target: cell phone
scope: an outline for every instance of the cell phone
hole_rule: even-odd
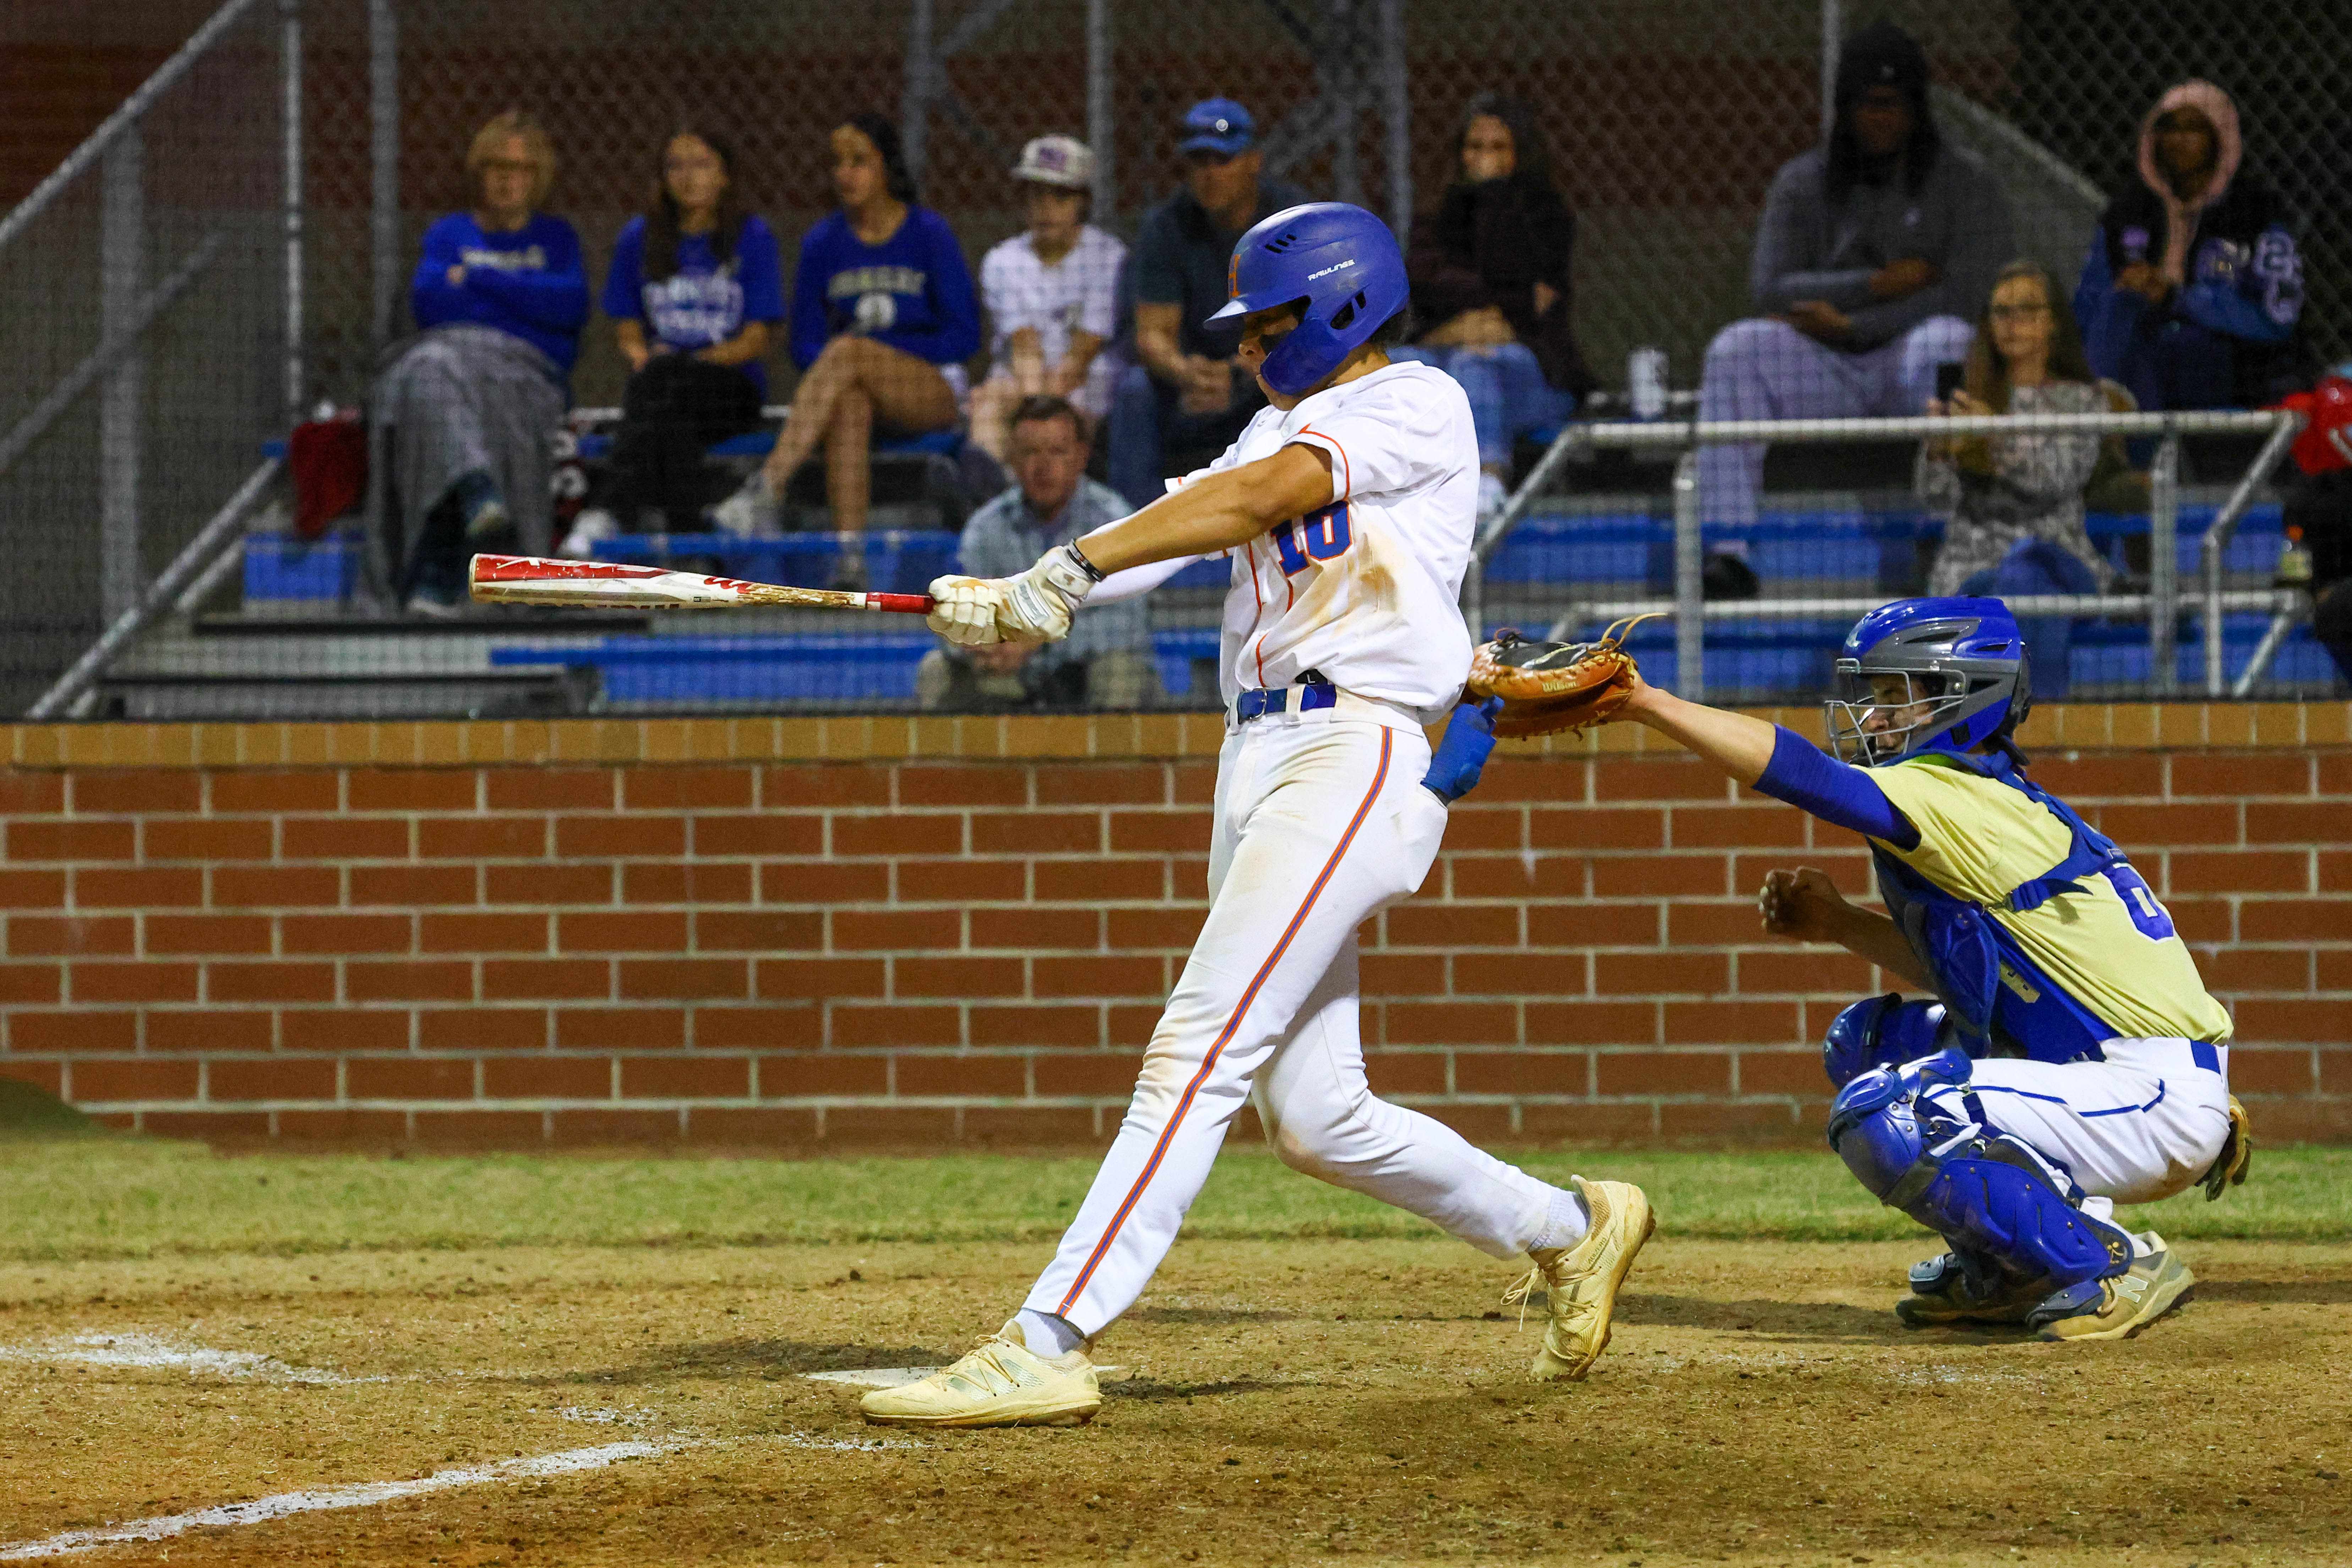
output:
[[[1965,365],[1963,362],[1938,362],[1935,370],[1935,397],[1940,403],[1948,403],[1955,393],[1962,389],[1965,378]]]

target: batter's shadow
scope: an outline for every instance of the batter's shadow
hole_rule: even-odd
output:
[[[2193,1288],[2193,1300],[2207,1301],[2227,1301],[2262,1305],[2352,1305],[2352,1279],[2330,1279],[2298,1280],[2220,1279],[2200,1277]]]
[[[766,1379],[813,1373],[945,1365],[962,1352],[929,1346],[808,1342],[748,1338],[652,1345],[635,1362],[604,1368],[518,1375],[505,1380],[520,1386],[555,1386],[637,1384],[688,1377]]]
[[[1758,1300],[1727,1301],[1673,1295],[1628,1293],[1619,1298],[1615,1319],[1621,1325],[1689,1328],[1719,1331],[1750,1331],[1762,1338],[1796,1342],[1833,1343],[1916,1343],[1917,1332],[1906,1327],[1894,1316],[1892,1297],[1884,1308],[1864,1308],[1848,1304]]]

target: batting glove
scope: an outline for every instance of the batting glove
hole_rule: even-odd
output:
[[[1101,576],[1073,544],[1050,549],[1029,571],[1018,577],[1001,580],[1005,594],[996,624],[1003,640],[1026,643],[1055,641],[1068,635],[1074,613]]]
[[[944,575],[931,582],[929,591],[935,603],[926,621],[931,630],[958,647],[992,644],[1004,640],[999,629],[999,616],[1006,602],[1007,579],[983,580],[963,575]]]
[[[1483,702],[1458,703],[1435,751],[1422,784],[1448,806],[1477,785],[1485,763],[1495,746],[1494,721],[1503,706],[1503,699],[1491,698]]]

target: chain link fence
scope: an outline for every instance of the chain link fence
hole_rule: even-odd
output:
[[[845,8],[783,0],[477,6],[451,0],[256,0],[142,114],[138,278],[150,291],[215,247],[126,358],[78,391],[0,474],[0,500],[26,545],[7,605],[6,701],[21,712],[176,559],[299,415],[321,400],[356,408],[414,330],[410,279],[426,225],[470,204],[467,149],[491,115],[521,107],[544,122],[561,166],[545,206],[574,225],[595,287],[626,220],[647,207],[668,133],[691,124],[733,144],[741,195],[781,237],[788,282],[797,243],[833,206],[827,136],[851,114],[877,110],[898,125],[922,203],[947,219],[971,269],[1025,221],[1011,168],[1029,138],[1066,132],[1093,148],[1091,221],[1124,241],[1183,178],[1181,116],[1205,97],[1237,99],[1256,119],[1267,176],[1372,207],[1403,229],[1444,198],[1465,107],[1487,91],[1526,102],[1575,219],[1571,319],[1608,417],[1636,350],[1663,352],[1665,381],[1688,412],[1709,342],[1752,309],[1747,275],[1759,214],[1776,169],[1822,138],[1824,89],[1835,42],[1883,19],[1912,31],[1934,65],[1933,112],[1946,138],[1980,156],[2006,191],[2020,250],[2071,286],[2105,201],[2130,187],[2139,121],[2168,85],[2201,75],[2235,96],[2249,171],[2279,190],[2301,237],[2308,296],[2303,327],[2315,364],[2352,354],[2345,180],[2349,43],[2321,12],[2141,3],[1605,0],[1568,7],[1526,0],[1211,0],[1181,9],[1119,0],[905,0]],[[194,565],[155,616],[63,705],[80,714],[335,713],[912,705],[924,635],[814,618],[415,623],[369,589],[364,521],[348,518],[314,541],[288,532],[285,510],[258,506],[231,555]],[[1664,593],[1673,580],[1672,454],[1591,447],[1562,453],[1486,564],[1483,619],[1549,626],[1580,605]],[[0,249],[16,363],[9,426],[63,387],[136,300],[107,268],[103,157]],[[1753,556],[1768,595],[1886,594],[1916,588],[1938,525],[1910,495],[1907,453],[1868,479],[1804,479]],[[909,450],[877,463],[866,562],[874,587],[915,588],[954,557],[958,524],[1005,476],[945,451]],[[782,539],[623,531],[637,555],[819,584],[841,567],[823,486],[812,472],[787,496]],[[206,23],[205,10],[152,5],[131,17],[65,0],[39,0],[0,19],[0,47],[19,69],[61,40],[106,38],[158,65]],[[1154,597],[1151,652],[1166,702],[1212,706],[1217,572],[1199,568]],[[1806,695],[1821,626],[1792,622],[1719,632],[1772,645],[1712,684],[1719,695]],[[581,411],[619,405],[628,370],[611,321],[588,319],[567,390]],[[594,496],[606,418],[583,415],[561,437],[559,530]],[[2218,510],[2246,455],[2189,455],[2182,529]],[[2267,582],[2279,514],[2257,504],[2230,546],[2236,586]],[[2262,690],[2319,689],[2333,673],[2313,649],[2278,658]],[[135,489],[100,426],[135,400],[144,412]],[[2143,619],[2136,655],[2091,685],[2120,690],[2152,681]],[[1510,478],[1525,479],[1551,431],[1523,429]],[[776,402],[792,400],[795,366],[779,346],[767,354]],[[727,484],[756,464],[758,442],[717,462]],[[298,195],[299,247],[287,249],[288,180]],[[1095,471],[1117,479],[1106,434]],[[1104,352],[1139,353],[1123,330]]]

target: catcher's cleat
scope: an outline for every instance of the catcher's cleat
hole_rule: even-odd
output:
[[[2074,1286],[2052,1295],[2027,1315],[2025,1321],[2047,1341],[2102,1341],[2133,1337],[2189,1296],[2195,1276],[2155,1232],[2137,1236],[2134,1259],[2126,1273]]]
[[[1576,1247],[1536,1258],[1530,1273],[1505,1292],[1504,1304],[1525,1307],[1540,1282],[1547,1295],[1545,1337],[1530,1368],[1534,1381],[1582,1380],[1609,1342],[1615,1296],[1637,1253],[1654,1233],[1656,1222],[1644,1192],[1631,1184],[1591,1181],[1572,1176],[1570,1180],[1585,1199],[1591,1213],[1591,1229]]]
[[[1096,1373],[1083,1348],[1052,1358],[1039,1356],[1024,1343],[1014,1321],[954,1363],[916,1382],[866,1394],[860,1404],[868,1423],[886,1426],[955,1427],[1080,1425],[1091,1420],[1102,1403]]]
[[[1909,1272],[1910,1293],[1895,1304],[1896,1316],[1907,1326],[1920,1328],[1970,1323],[2020,1324],[2048,1293],[2002,1275],[1988,1259],[1966,1260],[1958,1253],[1948,1253],[1915,1265]]]

